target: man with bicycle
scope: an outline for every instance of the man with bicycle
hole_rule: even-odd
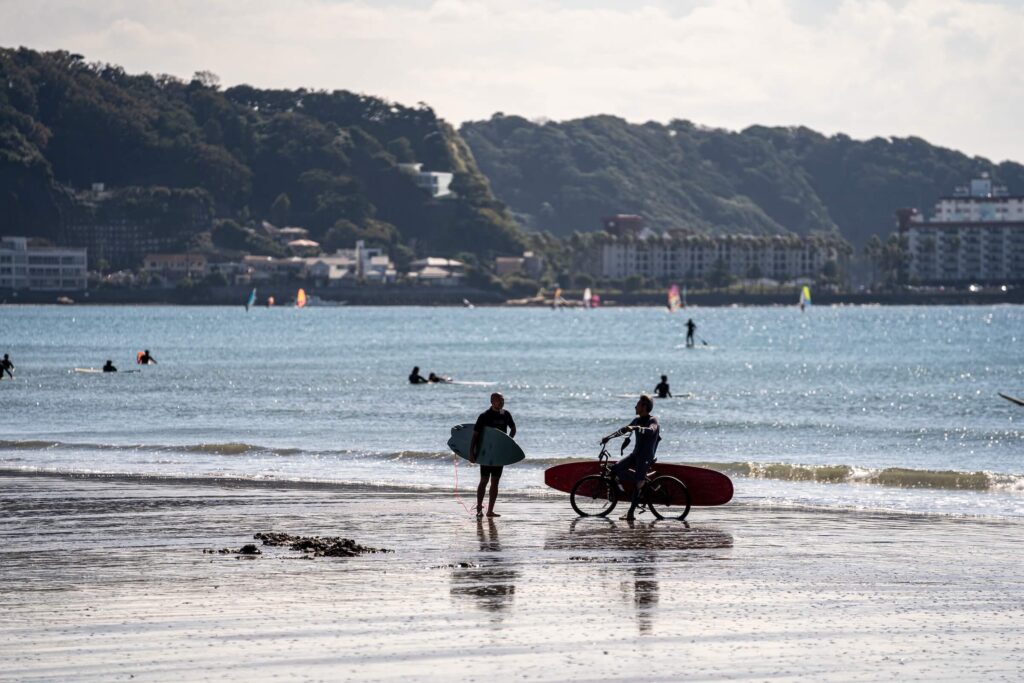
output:
[[[632,432],[636,433],[636,443],[631,454],[611,467],[611,472],[618,486],[623,476],[631,467],[634,471],[635,485],[629,510],[621,519],[633,522],[634,513],[639,501],[640,493],[648,471],[655,458],[657,447],[661,439],[659,421],[651,413],[653,409],[653,399],[645,394],[640,396],[635,407],[637,417],[628,425],[621,428],[614,433],[603,438],[601,443],[605,444],[611,439]]]

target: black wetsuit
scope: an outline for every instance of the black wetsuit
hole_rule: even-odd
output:
[[[409,375],[409,383],[414,384],[428,383],[428,380],[420,375],[419,373],[414,372]]]
[[[630,426],[643,428],[634,433],[635,445],[631,454],[614,465],[612,469],[619,478],[631,467],[635,470],[635,481],[640,483],[644,479],[650,466],[654,462],[658,445],[661,439],[659,422],[655,416],[651,415],[644,418],[638,417],[631,422]]]
[[[109,363],[105,365],[104,365],[102,369],[103,372],[117,372],[117,368],[111,364]]]
[[[151,364],[156,364],[156,362],[151,355],[145,353],[138,358],[138,364],[146,365]]]
[[[668,382],[660,382],[655,388],[654,392],[655,392],[657,398],[666,398],[671,397],[671,394]]]
[[[687,332],[686,341],[687,346],[694,346],[694,336],[695,330],[697,326],[691,319],[686,324],[687,328]]]
[[[489,408],[478,416],[474,426],[474,433],[479,446],[479,441],[482,437],[484,427],[492,427],[513,437],[516,432],[516,426],[511,413],[504,409],[499,412]],[[481,474],[491,474],[499,478],[503,470],[503,465],[491,466],[481,465]]]
[[[0,360],[0,380],[2,380],[5,371],[13,380],[13,374],[11,371],[14,367],[13,363],[6,357]]]

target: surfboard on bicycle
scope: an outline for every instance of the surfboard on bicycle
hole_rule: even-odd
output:
[[[719,472],[705,468],[678,464],[656,462],[649,473],[650,478],[660,475],[668,475],[676,477],[686,485],[691,497],[691,506],[713,506],[727,504],[733,497],[733,485],[729,477]],[[570,493],[574,484],[585,476],[600,473],[600,463],[596,460],[567,463],[545,469],[544,478],[546,485],[559,491]],[[622,483],[628,494],[632,494],[631,487],[632,483],[628,476]],[[608,461],[612,464],[617,461]]]

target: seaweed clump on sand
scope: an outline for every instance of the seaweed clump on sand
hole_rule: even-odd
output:
[[[237,549],[224,548],[216,551],[211,549],[203,550],[204,554],[230,554],[250,556],[260,555],[263,552],[254,544],[247,544]]]
[[[352,557],[364,554],[385,553],[393,552],[392,550],[362,546],[353,540],[339,537],[297,536],[279,532],[261,532],[255,534],[254,539],[262,541],[264,545],[273,546],[287,546],[292,550],[304,552],[313,557]]]

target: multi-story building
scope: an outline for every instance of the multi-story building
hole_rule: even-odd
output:
[[[160,277],[170,282],[176,282],[185,278],[194,279],[200,279],[206,276],[209,271],[207,259],[204,255],[197,253],[171,253],[169,254],[147,254],[143,260],[143,270]]]
[[[599,234],[592,247],[585,253],[578,256],[577,269],[599,278],[621,279],[636,275],[648,278],[700,281],[719,271],[736,278],[770,278],[781,281],[804,277],[814,278],[820,275],[828,262],[834,261],[842,271],[850,246],[838,237],[761,236],[738,235],[711,236],[676,233],[646,237],[642,234],[635,238],[621,238],[607,234]]]
[[[966,186],[956,188],[953,195],[940,198],[932,218],[927,220],[915,210],[899,210],[897,215],[900,232],[906,239],[908,260],[906,273],[910,283],[954,285],[971,283],[984,284],[1001,284],[1021,282],[1024,278],[1024,196],[1011,196],[1004,187],[995,186],[986,173]]]
[[[189,236],[212,229],[213,208],[209,196],[197,191],[161,188],[125,188],[118,190],[109,190],[97,182],[89,191],[76,193],[73,207],[64,221],[62,243],[72,246],[87,248],[94,264],[104,260],[111,269],[135,268],[147,254],[174,251],[180,249]]]
[[[28,237],[1,237],[0,242],[0,289],[48,291],[61,291],[84,290],[87,286],[87,250],[78,248],[32,247],[28,245]]]

